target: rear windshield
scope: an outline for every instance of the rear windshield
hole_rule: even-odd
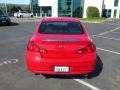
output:
[[[39,30],[39,33],[44,34],[83,34],[84,33],[81,25],[80,22],[42,22],[41,26]]]

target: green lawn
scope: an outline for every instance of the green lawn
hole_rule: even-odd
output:
[[[107,20],[106,18],[81,18],[79,19],[83,21],[94,22],[103,22]]]

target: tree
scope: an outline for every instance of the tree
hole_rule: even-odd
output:
[[[88,7],[86,13],[87,11],[87,17],[89,18],[100,17],[99,10],[97,7],[90,6]]]
[[[8,4],[7,7],[8,8],[8,12],[18,12],[20,9],[22,11],[21,7],[19,6],[14,5],[16,4]]]
[[[17,6],[13,6],[15,7],[11,8],[11,12],[18,12],[19,10],[22,11],[21,7]]]
[[[7,4],[7,8],[8,12],[13,12],[10,10],[16,6],[13,4]]]
[[[0,7],[0,9],[0,14],[2,11]]]
[[[28,5],[22,10],[27,12],[30,13],[31,13],[30,5]]]
[[[5,7],[0,7],[0,13],[3,12],[5,12],[5,10],[6,12]]]

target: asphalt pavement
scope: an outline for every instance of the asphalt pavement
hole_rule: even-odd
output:
[[[25,54],[26,44],[35,29],[35,28],[40,20],[41,19],[18,19],[12,18],[12,22],[11,26],[7,26],[3,25],[0,26],[0,90],[120,90],[120,20],[116,19],[109,21],[101,23],[84,23],[86,26],[90,35],[97,47],[97,55],[98,55],[97,59],[98,59],[96,71],[92,74],[92,78],[88,79],[81,76],[52,76],[46,80],[43,76],[39,75],[36,76],[28,71],[27,71],[26,67],[25,58]]]

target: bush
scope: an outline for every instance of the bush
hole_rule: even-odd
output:
[[[88,6],[86,13],[87,11],[87,18],[89,18],[100,17],[99,10],[97,7],[90,6],[89,8]]]

